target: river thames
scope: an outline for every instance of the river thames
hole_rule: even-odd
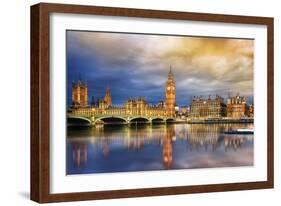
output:
[[[107,173],[118,172],[148,171],[159,170],[204,168],[227,167],[253,166],[254,154],[253,155],[254,138],[254,134],[225,134],[224,131],[237,128],[252,128],[253,124],[182,124],[176,124],[134,125],[130,126],[124,125],[105,125],[101,127],[69,127],[66,141],[67,153],[66,166],[68,175],[73,174]]]

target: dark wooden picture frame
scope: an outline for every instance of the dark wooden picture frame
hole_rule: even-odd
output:
[[[273,188],[274,184],[273,134],[274,128],[274,120],[273,77],[273,30],[274,26],[273,22],[273,18],[263,17],[242,16],[200,13],[179,12],[169,11],[150,10],[119,8],[88,6],[40,3],[31,7],[31,199],[41,203],[51,202],[70,201],[90,200],[116,198],[137,197],[145,196],[166,195],[227,191],[258,189]],[[104,191],[94,191],[75,193],[50,194],[50,142],[49,137],[50,133],[49,129],[50,125],[50,81],[49,60],[50,52],[49,47],[50,26],[49,15],[52,13],[68,13],[79,14],[132,17],[181,20],[187,20],[209,22],[237,23],[240,24],[265,25],[267,28],[267,91],[268,96],[267,109],[267,181],[236,183],[216,184],[192,186],[182,186],[154,188]]]

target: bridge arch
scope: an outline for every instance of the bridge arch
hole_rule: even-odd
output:
[[[99,121],[104,121],[108,119],[112,119],[119,120],[123,121],[127,123],[128,121],[125,117],[119,116],[104,116],[102,117],[97,118],[94,122],[95,122],[95,123]]]
[[[175,118],[171,117],[169,118],[167,118],[166,121],[167,123],[175,121]]]
[[[158,117],[154,117],[156,118],[152,118],[151,122],[152,120],[152,123],[159,122],[163,122],[166,120],[164,118]]]
[[[140,116],[136,116],[138,117],[134,117],[129,120],[129,123],[134,122],[138,120],[143,120],[147,122],[151,121],[146,117]]]
[[[91,120],[85,117],[79,116],[69,116],[68,118],[67,116],[67,121],[69,125],[89,125],[91,124]]]

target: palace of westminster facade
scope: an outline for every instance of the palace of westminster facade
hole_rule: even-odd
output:
[[[129,99],[125,102],[123,106],[119,107],[113,106],[109,87],[106,88],[106,92],[104,97],[102,100],[98,100],[97,103],[92,103],[90,107],[88,104],[88,86],[86,83],[84,84],[79,80],[77,84],[72,83],[72,112],[81,114],[102,115],[107,115],[111,116],[115,115],[138,116],[151,116],[158,117],[156,116],[167,117],[175,117],[175,101],[176,89],[173,74],[170,67],[170,69],[166,83],[165,98],[165,104],[162,100],[156,105],[149,105],[145,98],[141,97]]]
[[[176,110],[176,87],[173,74],[170,68],[166,82],[165,89],[165,101],[161,101],[156,105],[149,105],[145,98],[141,97],[129,99],[120,107],[113,106],[109,87],[106,88],[106,92],[104,98],[96,103],[92,102],[91,105],[88,105],[88,87],[87,83],[84,84],[79,80],[77,84],[72,83],[72,113],[94,115],[105,115],[112,116],[116,115],[135,116],[151,116],[155,117],[159,116],[164,117],[175,117],[178,113]],[[194,97],[188,111],[183,114],[191,119],[204,118],[223,118],[221,117],[234,118],[253,117],[254,111],[253,105],[247,105],[245,96],[241,96],[237,95],[233,97],[229,96],[225,105],[224,99],[218,95],[214,98],[210,98],[205,99],[200,97]]]

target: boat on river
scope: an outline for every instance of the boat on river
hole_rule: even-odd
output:
[[[250,128],[241,128],[239,129],[230,129],[224,132],[226,134],[254,134],[254,129]]]

